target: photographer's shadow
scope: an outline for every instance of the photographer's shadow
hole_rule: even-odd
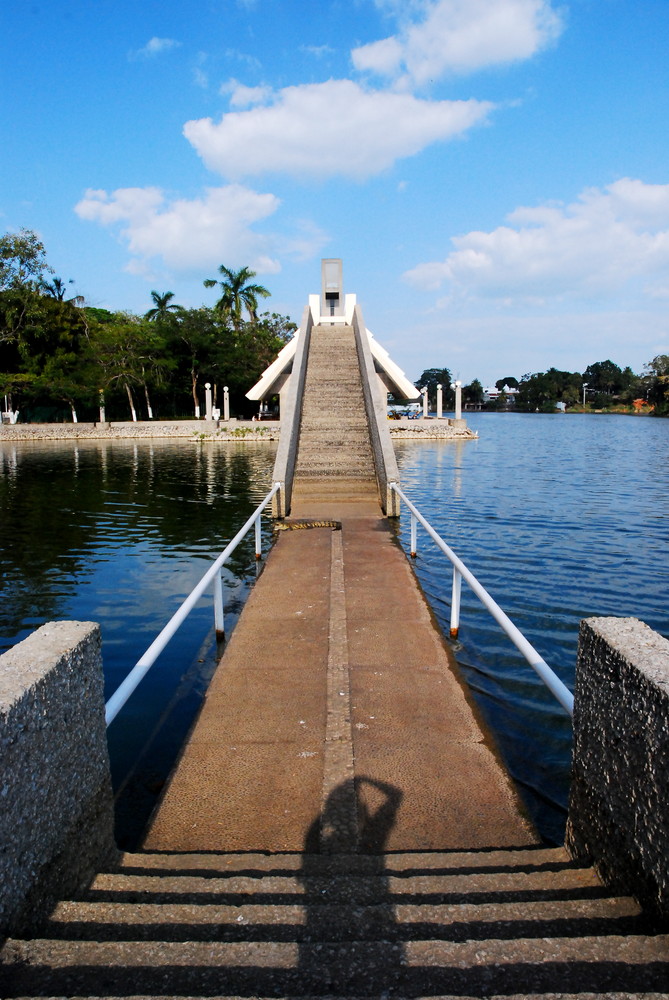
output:
[[[398,934],[384,854],[402,799],[402,792],[391,784],[361,775],[341,783],[329,795],[321,813],[310,826],[305,838],[303,859],[299,877],[304,887],[305,924],[299,955],[300,986],[306,989],[360,990],[363,985],[380,993],[396,984],[404,964],[403,946]]]

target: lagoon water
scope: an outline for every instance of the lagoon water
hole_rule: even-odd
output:
[[[477,441],[396,443],[404,489],[561,677],[572,686],[579,619],[592,615],[635,616],[669,637],[669,421],[606,415],[470,414],[468,420],[481,436]],[[46,621],[67,618],[101,622],[107,693],[112,692],[218,553],[269,489],[275,446],[180,442],[0,444],[0,491],[1,529],[0,652]],[[545,837],[560,840],[564,819],[571,735],[568,719],[465,586],[457,656],[477,703],[495,734],[502,753]],[[204,599],[109,731],[115,785],[119,790],[119,835],[124,846],[132,846],[197,709],[215,662],[211,602]],[[441,625],[448,630],[450,573],[446,560],[420,531],[416,570]],[[225,570],[227,623],[233,624],[256,573],[251,536]],[[404,543],[409,530],[405,516],[397,529]],[[268,544],[272,526],[266,518],[263,532]]]

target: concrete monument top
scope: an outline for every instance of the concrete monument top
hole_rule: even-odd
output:
[[[306,315],[314,326],[343,324],[352,326],[354,310],[359,309],[356,294],[344,294],[342,260],[338,258],[329,258],[321,260],[321,293],[309,295]],[[275,360],[263,373],[260,379],[245,395],[252,400],[263,400],[283,390],[291,374],[293,361],[299,339],[304,334],[306,319],[292,339],[284,347]],[[387,352],[374,338],[372,333],[361,323],[368,338],[375,368],[386,389],[399,398],[413,400],[420,399],[420,393],[403,372],[392,360]]]

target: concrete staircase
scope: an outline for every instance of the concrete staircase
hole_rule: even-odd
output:
[[[327,499],[377,496],[376,480],[353,328],[348,325],[316,326],[312,329],[304,390],[298,452],[295,473],[294,494],[297,498],[322,496]]]
[[[539,848],[507,850],[386,855],[216,854],[142,853],[125,855],[116,871],[99,875],[81,899],[59,903],[38,939],[6,941],[0,968],[1,997],[429,997],[664,996],[669,988],[669,935],[655,932],[632,899],[611,897],[591,869],[575,867],[562,849]]]

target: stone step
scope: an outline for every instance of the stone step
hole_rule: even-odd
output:
[[[363,444],[347,447],[338,442],[332,435],[322,434],[305,443],[298,453],[298,464],[305,460],[329,463],[337,463],[341,464],[349,461],[363,464],[372,475],[374,469],[371,449]]]
[[[306,400],[302,412],[302,424],[306,417],[318,421],[328,421],[353,427],[367,428],[367,420],[365,411],[358,406],[359,401],[356,401],[355,406],[350,405],[350,401],[344,401],[338,400],[324,408],[320,400]]]
[[[484,851],[420,852],[403,852],[380,855],[347,854],[327,855],[307,855],[300,853],[274,853],[269,855],[254,853],[164,853],[158,852],[124,853],[121,857],[118,870],[138,873],[153,870],[187,873],[205,870],[222,875],[230,873],[270,872],[281,873],[300,871],[307,862],[311,870],[330,875],[394,873],[404,875],[421,874],[428,871],[446,874],[450,872],[501,870],[529,871],[543,869],[576,868],[563,847],[522,848]]]
[[[312,478],[318,476],[322,476],[326,478],[346,476],[350,478],[360,479],[361,478],[376,482],[370,475],[368,469],[362,464],[355,464],[343,462],[338,463],[314,462],[299,463],[296,470],[299,475]]]
[[[324,416],[328,416],[334,414],[342,417],[346,415],[351,416],[356,415],[365,420],[364,400],[360,387],[356,392],[344,393],[337,389],[327,390],[323,389],[316,390],[310,393],[306,393],[303,399],[302,413],[311,412]]]
[[[370,457],[350,455],[338,452],[325,442],[318,452],[299,456],[296,466],[296,471],[313,472],[317,469],[332,474],[339,474],[350,470],[350,474],[358,477],[363,474],[371,479],[375,479],[373,464]],[[330,451],[329,455],[322,452]]]
[[[209,854],[134,853],[122,855],[118,870],[99,874],[81,900],[59,903],[38,940],[9,939],[2,952],[0,995],[7,997],[231,997],[348,997],[410,996],[534,998],[577,995],[580,999],[665,996],[669,982],[669,934],[655,934],[633,899],[610,897],[591,869],[574,867],[563,850],[539,847],[519,850],[400,853],[395,855]]]
[[[320,429],[311,434],[302,444],[300,451],[303,455],[310,453],[317,454],[320,450],[321,454],[324,444],[333,449],[335,456],[338,455],[344,458],[348,455],[364,455],[369,462],[372,454],[372,450],[368,439],[356,435],[351,441],[344,435],[333,430]]]
[[[376,496],[374,460],[371,448],[353,327],[315,327],[311,336],[302,404],[300,432],[294,482],[294,495],[313,497],[317,482],[330,498],[350,498],[351,490],[357,495]],[[308,484],[308,493],[300,489]]]
[[[360,386],[350,388],[344,391],[338,386],[327,385],[304,393],[302,407],[302,412],[309,411],[314,411],[325,417],[333,412],[339,416],[343,415],[346,407],[353,408],[353,412],[349,412],[349,416],[357,415],[365,419],[366,415],[362,390]]]
[[[335,437],[342,448],[354,447],[364,445],[368,451],[371,449],[367,432],[357,428],[352,431],[335,423],[304,424],[302,430],[304,435],[303,446],[308,446],[313,440],[320,440]]]
[[[84,897],[90,901],[148,902],[175,902],[180,897],[188,897],[193,901],[208,902],[213,897],[230,905],[247,902],[252,895],[259,902],[275,903],[297,901],[306,896],[317,896],[321,902],[370,904],[384,901],[413,902],[420,898],[422,902],[441,903],[529,900],[539,895],[542,899],[561,898],[567,893],[586,898],[600,898],[608,895],[591,868],[568,868],[556,870],[518,871],[514,870],[419,874],[403,877],[393,874],[324,876],[303,871],[287,875],[232,874],[222,877],[215,874],[184,875],[167,872],[152,874],[132,874],[125,871],[98,874]]]
[[[251,903],[234,906],[216,903],[201,904],[179,903],[140,903],[131,907],[125,903],[68,901],[58,905],[43,931],[43,938],[90,940],[262,940],[303,941],[310,940],[343,941],[388,939],[393,940],[415,940],[428,937],[437,940],[481,940],[495,938],[597,935],[635,933],[645,925],[637,904],[629,898],[605,898],[486,904],[400,904],[382,903],[364,907],[336,904],[329,905],[314,901],[276,905]]]
[[[346,446],[333,434],[322,433],[305,443],[299,452],[298,465],[305,461],[337,462],[356,461],[364,464],[368,469],[373,468],[372,453],[369,445],[364,442],[354,445]],[[329,454],[323,454],[325,448]]]
[[[319,408],[311,407],[302,414],[301,427],[302,431],[308,429],[317,429],[321,427],[335,427],[345,435],[368,437],[367,422],[365,417],[344,407],[341,412],[331,410],[325,413]]]
[[[394,996],[454,995],[479,997],[513,993],[535,994],[581,992],[666,990],[669,979],[669,936],[611,936],[559,937],[449,941],[303,943],[270,941],[207,942],[193,941],[84,941],[37,939],[29,942],[10,940],[5,947],[1,984],[4,997],[47,995],[52,996],[219,996],[223,994],[288,996],[357,994],[377,997],[391,990]]]
[[[299,483],[320,482],[330,492],[333,481],[368,484],[371,493],[376,494],[377,485],[375,479],[370,477],[364,469],[357,470],[343,465],[336,467],[301,467],[296,470],[296,478],[299,478]],[[343,485],[338,495],[344,496]]]
[[[302,501],[317,502],[375,501],[379,498],[376,481],[361,477],[355,479],[342,476],[333,476],[328,479],[324,477],[311,479],[303,476],[295,484],[293,494]]]

